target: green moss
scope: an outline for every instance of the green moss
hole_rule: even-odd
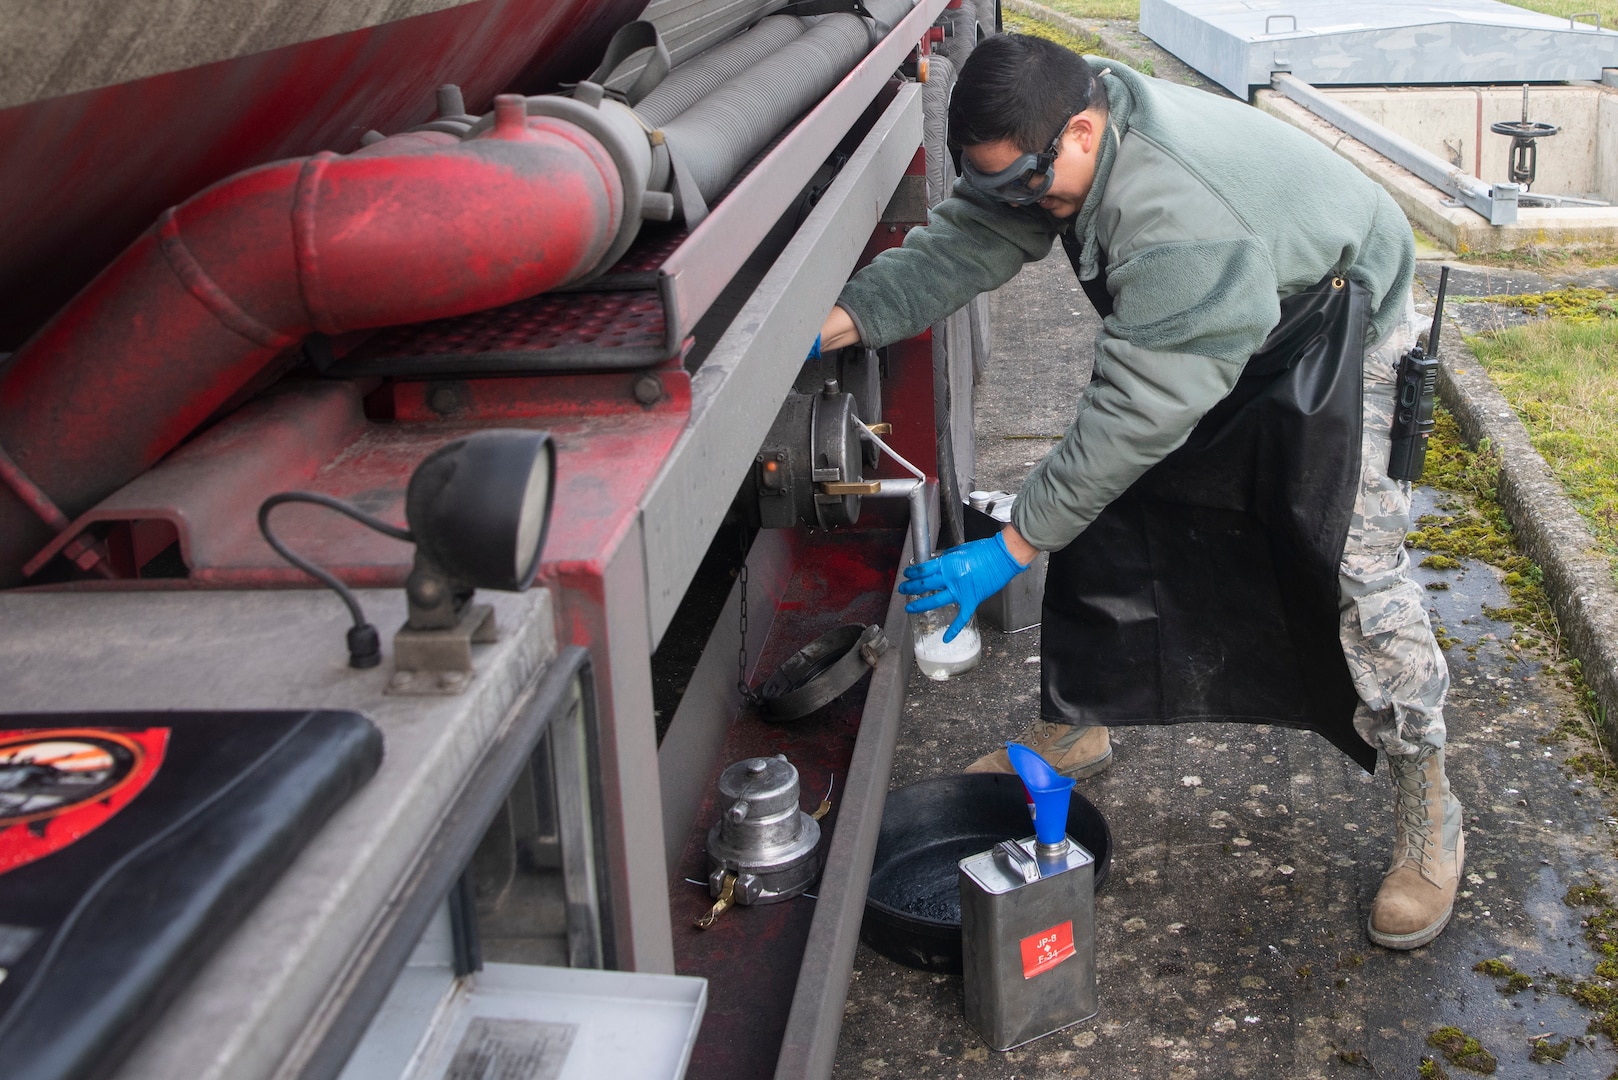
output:
[[[1603,886],[1597,882],[1587,885],[1570,887],[1564,896],[1563,900],[1566,905],[1572,907],[1599,906],[1607,906],[1609,899]]]
[[[1511,525],[1496,497],[1500,457],[1487,443],[1473,450],[1465,445],[1452,415],[1441,409],[1435,412],[1435,430],[1430,446],[1423,482],[1450,496],[1437,513],[1421,516],[1406,543],[1411,547],[1425,550],[1429,556],[1481,561],[1499,569],[1511,603],[1484,609],[1488,616],[1512,624],[1511,649],[1560,663],[1557,670],[1567,676],[1569,687],[1592,716],[1598,707],[1575,661],[1561,659],[1563,646],[1560,630],[1543,588],[1543,572],[1516,549]],[[1440,644],[1448,649],[1460,642],[1440,628]],[[1474,646],[1468,646],[1468,655],[1475,658]]]
[[[1493,1074],[1497,1067],[1497,1059],[1480,1044],[1476,1038],[1453,1026],[1444,1026],[1429,1034],[1427,1041],[1430,1046],[1441,1051],[1450,1064],[1482,1074]]]
[[[1571,1039],[1565,1039],[1555,1043],[1549,1035],[1535,1040],[1529,1056],[1530,1061],[1541,1064],[1563,1061],[1572,1043]]]
[[[1498,1063],[1493,1055],[1483,1047],[1476,1038],[1453,1026],[1446,1026],[1438,1029],[1430,1034],[1427,1041],[1429,1045],[1441,1051],[1450,1064],[1486,1075],[1495,1073]]]
[[[1568,285],[1557,289],[1538,294],[1510,294],[1494,295],[1477,298],[1484,301],[1525,311],[1531,314],[1578,324],[1590,324],[1618,316],[1618,306],[1615,307],[1613,294],[1602,289]]]
[[[1614,775],[1613,763],[1605,754],[1597,752],[1582,751],[1565,758],[1563,765],[1578,776],[1589,776],[1599,781],[1607,780]]]
[[[1618,1042],[1618,1010],[1608,1010],[1590,1022],[1586,1030],[1592,1034],[1605,1034],[1610,1041]]]
[[[1542,586],[1543,576],[1539,567],[1516,550],[1511,526],[1496,498],[1500,457],[1487,446],[1474,450],[1465,446],[1453,416],[1441,408],[1435,414],[1435,431],[1430,445],[1423,481],[1441,490],[1471,497],[1447,502],[1443,513],[1422,516],[1407,541],[1408,546],[1429,552],[1421,565],[1436,569],[1453,569],[1472,558],[1503,570],[1503,583],[1513,603],[1508,607],[1485,611],[1491,617],[1505,620],[1524,631],[1526,644],[1549,644],[1557,639],[1558,629]]]
[[[1499,988],[1500,993],[1510,995],[1519,993],[1534,986],[1532,979],[1527,975],[1518,971],[1503,959],[1488,959],[1480,962],[1473,966],[1473,971],[1506,981]]]
[[[1590,1033],[1605,1035],[1618,1044],[1618,921],[1618,910],[1613,907],[1609,894],[1599,882],[1571,887],[1563,897],[1569,907],[1589,909],[1581,921],[1584,937],[1598,958],[1594,979],[1576,980],[1561,976],[1552,976],[1556,991],[1570,998],[1595,1014],[1587,1026]]]
[[[1604,1013],[1612,1009],[1618,998],[1611,987],[1588,981],[1574,983],[1566,995],[1590,1010]]]
[[[1423,1057],[1418,1068],[1418,1077],[1422,1080],[1448,1080],[1448,1074],[1438,1063],[1435,1058]]]

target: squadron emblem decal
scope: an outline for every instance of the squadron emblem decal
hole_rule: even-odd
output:
[[[148,785],[162,763],[170,729],[64,728],[0,731],[0,875],[69,846],[113,817]]]

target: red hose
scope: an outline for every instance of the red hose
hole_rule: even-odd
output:
[[[135,477],[183,440],[272,360],[314,330],[329,334],[459,315],[513,302],[582,277],[602,259],[622,223],[622,186],[610,155],[592,136],[561,120],[527,117],[521,96],[497,98],[495,127],[466,142],[434,132],[394,136],[345,157],[327,153],[260,166],[226,179],[168,211],[20,350],[0,383],[0,445],[33,484],[72,519]],[[20,567],[55,534],[8,485],[0,485],[0,588],[20,582]]]

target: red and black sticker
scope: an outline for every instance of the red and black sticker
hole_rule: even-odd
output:
[[[171,729],[66,728],[0,731],[0,875],[73,844],[114,816],[148,785],[162,763]]]
[[[1066,921],[1042,932],[1022,939],[1020,943],[1024,978],[1030,979],[1051,969],[1076,953],[1071,921]]]

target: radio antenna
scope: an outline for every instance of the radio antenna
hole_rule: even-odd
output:
[[[1450,268],[1445,264],[1441,269],[1432,324],[1429,333],[1426,354],[1428,358],[1437,359],[1443,309],[1447,285],[1447,280]]]

